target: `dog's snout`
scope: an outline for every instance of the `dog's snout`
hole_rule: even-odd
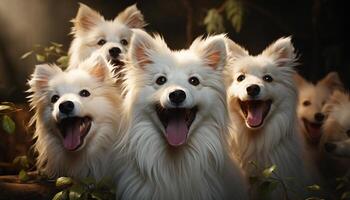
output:
[[[324,147],[327,152],[332,152],[336,149],[337,145],[333,143],[328,142],[324,144]]]
[[[254,84],[246,88],[247,94],[252,97],[256,97],[260,92],[260,87],[258,85]]]
[[[112,47],[114,48],[109,49],[109,53],[112,58],[117,58],[121,52],[121,49],[117,47]]]
[[[174,91],[169,94],[169,98],[172,103],[176,105],[178,105],[182,103],[186,98],[186,93],[182,90],[176,90]]]
[[[66,114],[70,114],[74,109],[74,103],[71,101],[66,101],[61,103],[60,102],[59,108],[60,112]]]
[[[316,113],[314,116],[315,120],[319,122],[321,122],[325,119],[325,115],[322,113]]]

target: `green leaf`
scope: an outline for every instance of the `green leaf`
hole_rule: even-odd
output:
[[[55,42],[50,42],[51,44],[57,47],[63,47],[63,45]]]
[[[27,182],[30,178],[27,173],[23,168],[19,173],[18,175],[19,177],[20,182]]]
[[[348,191],[346,192],[344,192],[341,196],[341,200],[348,199],[350,199],[350,192]]]
[[[0,111],[12,110],[13,108],[11,106],[7,105],[0,105]]]
[[[207,14],[204,20],[204,25],[206,25],[207,34],[208,33],[221,33],[225,31],[224,22],[223,23],[223,18],[220,14],[216,9],[210,9]]]
[[[65,67],[68,66],[68,60],[69,62],[68,56],[62,56],[57,59],[57,63],[58,63],[63,66]]]
[[[69,200],[76,200],[80,199],[81,195],[81,193],[78,193],[74,191],[70,190],[69,193]]]
[[[56,194],[53,198],[52,200],[70,200],[69,197],[69,191],[65,190],[57,193]]]
[[[336,190],[340,190],[344,188],[345,187],[345,183],[343,182],[341,182],[341,183],[337,185]]]
[[[36,60],[39,62],[45,62],[46,58],[45,56],[40,54],[36,54]]]
[[[30,167],[30,162],[27,156],[18,156],[13,160],[13,164],[16,166],[20,167],[22,169],[29,169]]]
[[[71,178],[67,177],[59,177],[56,181],[56,187],[64,187],[71,186],[73,184],[73,180]]]
[[[267,168],[264,170],[263,169],[262,175],[266,178],[270,177],[273,172],[275,171],[276,167],[276,165],[272,165],[271,167]]]
[[[8,115],[4,115],[2,121],[2,127],[5,132],[9,134],[13,134],[15,131],[15,127],[16,129],[15,123]]]
[[[30,52],[27,52],[21,56],[21,59],[24,59],[31,55],[32,55],[33,51],[28,51]]]
[[[227,19],[230,21],[236,32],[240,32],[241,29],[243,16],[244,12],[243,5],[241,1],[242,0],[228,0],[225,7],[226,15]]]
[[[318,191],[322,188],[318,185],[316,184],[308,186],[307,185],[307,189],[310,191]]]

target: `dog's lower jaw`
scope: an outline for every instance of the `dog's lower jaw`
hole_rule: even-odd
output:
[[[246,126],[250,129],[254,130],[259,129],[264,126],[265,119],[267,118],[270,112],[271,107],[272,103],[272,100],[268,99],[269,100],[247,100],[243,101],[239,99],[237,101],[240,108],[241,114],[245,121]]]

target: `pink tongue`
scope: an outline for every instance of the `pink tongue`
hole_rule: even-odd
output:
[[[73,125],[67,128],[66,131],[66,135],[63,142],[64,146],[67,150],[75,150],[80,144],[81,143],[80,138],[80,120],[76,120]]]
[[[187,138],[188,131],[189,131],[184,117],[177,117],[169,119],[168,124],[166,128],[166,137],[169,144],[173,146],[179,146],[185,143]]]
[[[264,107],[263,105],[255,106],[248,105],[248,110],[247,123],[252,127],[256,127],[262,124],[263,118]]]

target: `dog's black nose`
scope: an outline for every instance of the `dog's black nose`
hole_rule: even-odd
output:
[[[333,143],[328,142],[324,144],[324,147],[327,152],[332,152],[336,149],[337,145]]]
[[[319,122],[321,122],[325,119],[325,115],[322,113],[316,113],[314,116],[315,120]]]
[[[112,58],[117,58],[121,52],[121,49],[117,47],[112,47],[114,48],[109,49],[109,53]]]
[[[260,87],[258,85],[254,84],[246,88],[247,94],[252,97],[256,97],[260,92]]]
[[[74,103],[71,101],[66,101],[61,103],[60,102],[59,108],[60,112],[66,114],[70,114],[74,109]]]
[[[182,90],[176,90],[174,91],[169,94],[169,98],[171,102],[177,105],[182,103],[186,98],[186,93]]]

